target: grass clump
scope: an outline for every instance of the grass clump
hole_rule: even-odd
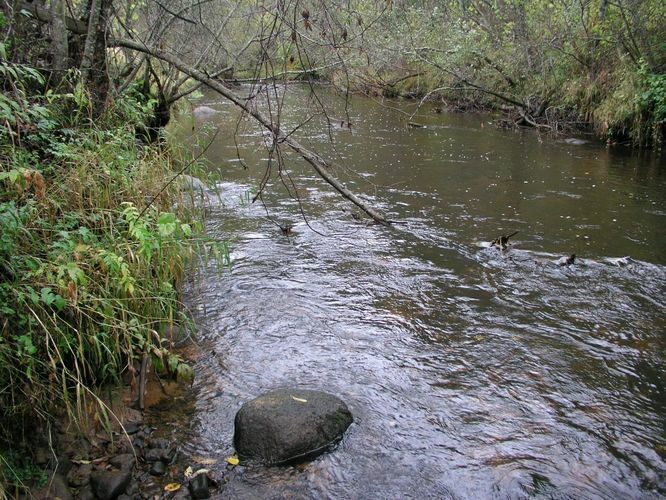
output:
[[[191,369],[170,352],[162,331],[188,321],[179,300],[178,286],[194,256],[224,252],[224,247],[204,237],[195,204],[187,203],[177,183],[168,183],[183,167],[164,145],[138,145],[135,134],[152,109],[150,102],[142,103],[130,95],[118,96],[100,120],[90,120],[91,103],[74,73],[69,76],[68,93],[44,91],[44,78],[33,68],[0,63],[4,93],[0,98],[0,453],[4,459],[31,441],[31,432],[48,424],[56,415],[79,419],[101,385],[118,383],[123,376],[136,377],[140,361],[148,356],[174,376],[191,377]],[[9,460],[0,460],[0,477],[11,483],[13,467],[5,467]]]

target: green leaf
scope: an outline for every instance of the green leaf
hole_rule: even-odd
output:
[[[60,311],[65,307],[67,303],[65,299],[60,295],[54,293],[50,287],[45,287],[41,289],[41,299],[44,304],[48,306],[54,305]]]
[[[176,230],[176,224],[177,220],[175,214],[168,212],[161,213],[157,221],[158,231],[161,236],[171,236]]]
[[[37,352],[37,348],[34,345],[30,336],[26,334],[27,335],[22,335],[17,337],[17,342],[19,343],[19,347],[20,351],[27,354],[31,356]]]
[[[55,299],[55,295],[50,287],[46,287],[41,289],[41,298],[42,302],[48,306],[52,305]]]
[[[182,362],[178,364],[176,371],[176,377],[179,382],[193,383],[194,378],[194,372],[193,368],[186,363]]]
[[[59,311],[63,310],[67,304],[66,300],[61,296],[61,295],[57,294],[55,296],[54,303],[56,307]]]

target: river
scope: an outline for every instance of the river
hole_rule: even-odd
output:
[[[390,228],[368,223],[357,209],[334,192],[308,166],[285,150],[282,165],[274,161],[261,202],[251,203],[266,169],[270,138],[213,93],[196,102],[214,109],[202,118],[181,118],[181,132],[201,145],[214,138],[205,154],[212,172],[220,175],[219,197],[212,195],[207,223],[209,234],[231,244],[231,268],[207,264],[197,271],[185,295],[196,318],[200,350],[193,389],[194,415],[180,428],[183,457],[212,457],[212,470],[227,480],[219,498],[607,498],[659,498],[666,493],[665,378],[666,314],[666,162],[654,154],[633,152],[600,144],[573,144],[531,131],[519,132],[496,129],[487,115],[438,113],[432,105],[354,97],[348,100],[326,88],[278,87],[279,101],[255,100],[266,112],[281,109],[281,126],[289,131],[308,119],[293,135],[343,167],[332,172],[397,223]],[[227,467],[224,459],[233,454],[233,418],[242,403],[266,391],[287,386],[324,390],[345,399],[356,419],[337,448],[309,463],[291,467]],[[487,246],[490,239],[519,230],[506,252]],[[552,261],[576,253],[573,266],[558,266]],[[322,103],[328,111],[331,127],[319,111]],[[277,225],[294,227],[287,235]],[[408,120],[426,127],[407,127]]]

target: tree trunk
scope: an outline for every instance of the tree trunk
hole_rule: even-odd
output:
[[[605,21],[607,12],[608,4],[608,0],[601,0],[600,2],[598,14],[598,19],[601,24]]]
[[[51,47],[53,59],[53,67],[52,80],[54,85],[58,85],[69,68],[70,62],[69,58],[68,35],[66,27],[66,3],[62,0],[52,0],[50,12],[51,14]]]
[[[88,28],[80,67],[82,81],[88,81],[93,61],[93,57],[95,45],[95,40],[99,22],[102,3],[102,0],[91,0],[90,7],[88,13]]]
[[[389,220],[348,189],[330,173],[330,169],[336,166],[303,146],[292,137],[286,134],[277,124],[273,122],[254,106],[250,106],[247,100],[233,92],[219,81],[212,79],[204,73],[186,64],[176,57],[168,53],[155,48],[150,48],[140,43],[125,39],[117,39],[113,42],[116,46],[130,48],[145,53],[170,64],[182,72],[189,75],[194,79],[203,83],[246,112],[272,133],[276,143],[285,143],[311,165],[318,174],[339,193],[357,206],[375,221],[382,224],[391,224]]]
[[[111,6],[113,0],[90,0],[90,7],[88,11],[88,26],[84,48],[80,66],[82,80],[88,84],[91,94],[94,116],[98,116],[104,111],[109,88],[106,51],[107,46],[106,33]]]

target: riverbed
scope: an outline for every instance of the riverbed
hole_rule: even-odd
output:
[[[205,153],[210,171],[220,179],[209,195],[208,233],[231,246],[231,267],[206,263],[194,272],[185,297],[198,325],[194,414],[180,430],[183,457],[209,457],[209,468],[227,480],[219,498],[659,498],[666,493],[665,422],[666,161],[653,153],[641,153],[590,142],[574,144],[544,134],[498,130],[487,115],[438,113],[432,105],[344,96],[325,88],[277,87],[270,106],[259,96],[255,104],[278,116],[284,129],[340,166],[332,173],[397,223],[390,227],[372,224],[294,155],[271,156],[272,138],[213,93],[192,104],[214,110],[203,116],[181,118],[183,139]],[[308,463],[292,467],[227,466],[225,459],[233,454],[233,418],[242,403],[268,390],[291,386],[328,391],[346,400],[356,420],[335,450]],[[498,236],[518,231],[504,252],[486,244]],[[554,261],[575,254],[574,265],[559,266]]]

